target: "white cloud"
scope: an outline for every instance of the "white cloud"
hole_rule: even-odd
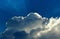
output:
[[[8,19],[7,26],[9,29],[13,29],[26,30],[28,32],[30,32],[30,30],[35,29],[39,27],[40,28],[42,28],[42,25],[43,21],[42,16],[38,15],[40,14],[35,13],[31,13],[29,14],[25,17],[20,16],[16,17],[18,16],[12,17],[9,21]]]
[[[60,39],[59,35],[60,37],[60,32],[59,34],[60,30],[60,18],[56,18],[58,17],[54,18],[52,17],[48,19],[49,18],[43,17],[37,13],[31,13],[29,14],[25,17],[21,16],[15,16],[11,18],[11,19],[7,21],[6,26],[7,24],[7,29],[3,32],[3,36],[5,36],[9,39],[15,39],[16,38],[13,34],[16,32],[21,31],[26,31],[24,32],[28,34],[28,36],[27,34],[26,39],[29,39],[27,38],[32,39]],[[22,35],[23,35],[23,34],[22,33]],[[5,39],[6,39],[6,38],[5,37]],[[18,39],[19,38],[17,38],[17,39]]]

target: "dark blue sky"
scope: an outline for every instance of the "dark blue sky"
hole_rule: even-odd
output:
[[[57,17],[55,16],[59,17],[60,15],[60,0],[0,0],[0,32],[4,30],[6,21],[12,17],[15,16],[25,16],[29,13],[32,12],[37,12],[43,16],[46,17],[50,18],[51,17]]]

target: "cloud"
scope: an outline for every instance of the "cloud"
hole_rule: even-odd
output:
[[[18,16],[13,17],[9,20],[7,22],[7,26],[9,29],[13,29],[24,30],[27,32],[30,32],[30,30],[35,29],[39,27],[40,28],[42,28],[43,19],[42,18],[39,14],[35,13],[31,13],[29,14],[25,17],[20,16],[16,17]]]
[[[3,33],[2,34],[1,38],[0,39],[60,39],[59,35],[60,37],[60,32],[59,34],[60,30],[60,18],[57,17],[55,18],[52,17],[50,18],[43,17],[37,13],[31,13],[26,16],[25,17],[21,16],[15,16],[10,19],[6,22],[6,27],[7,27]]]

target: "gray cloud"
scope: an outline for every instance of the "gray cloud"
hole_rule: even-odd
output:
[[[60,18],[54,18],[52,17],[48,19],[49,18],[43,17],[37,13],[31,13],[26,16],[25,17],[21,16],[15,16],[11,18],[11,19],[6,22],[6,26],[7,26],[6,30],[2,33],[1,39],[56,39],[60,39],[59,35],[60,37],[60,35],[59,31],[60,33],[60,21],[59,23],[60,19]],[[25,38],[23,38],[23,37],[24,37]]]

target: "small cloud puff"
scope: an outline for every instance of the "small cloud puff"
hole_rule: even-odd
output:
[[[6,29],[2,34],[0,38],[1,39],[60,39],[59,35],[60,37],[60,32],[59,34],[60,30],[60,18],[54,18],[52,17],[49,19],[45,17],[43,17],[37,13],[31,13],[26,16],[25,17],[21,16],[15,16],[8,20],[6,23],[7,28]]]

